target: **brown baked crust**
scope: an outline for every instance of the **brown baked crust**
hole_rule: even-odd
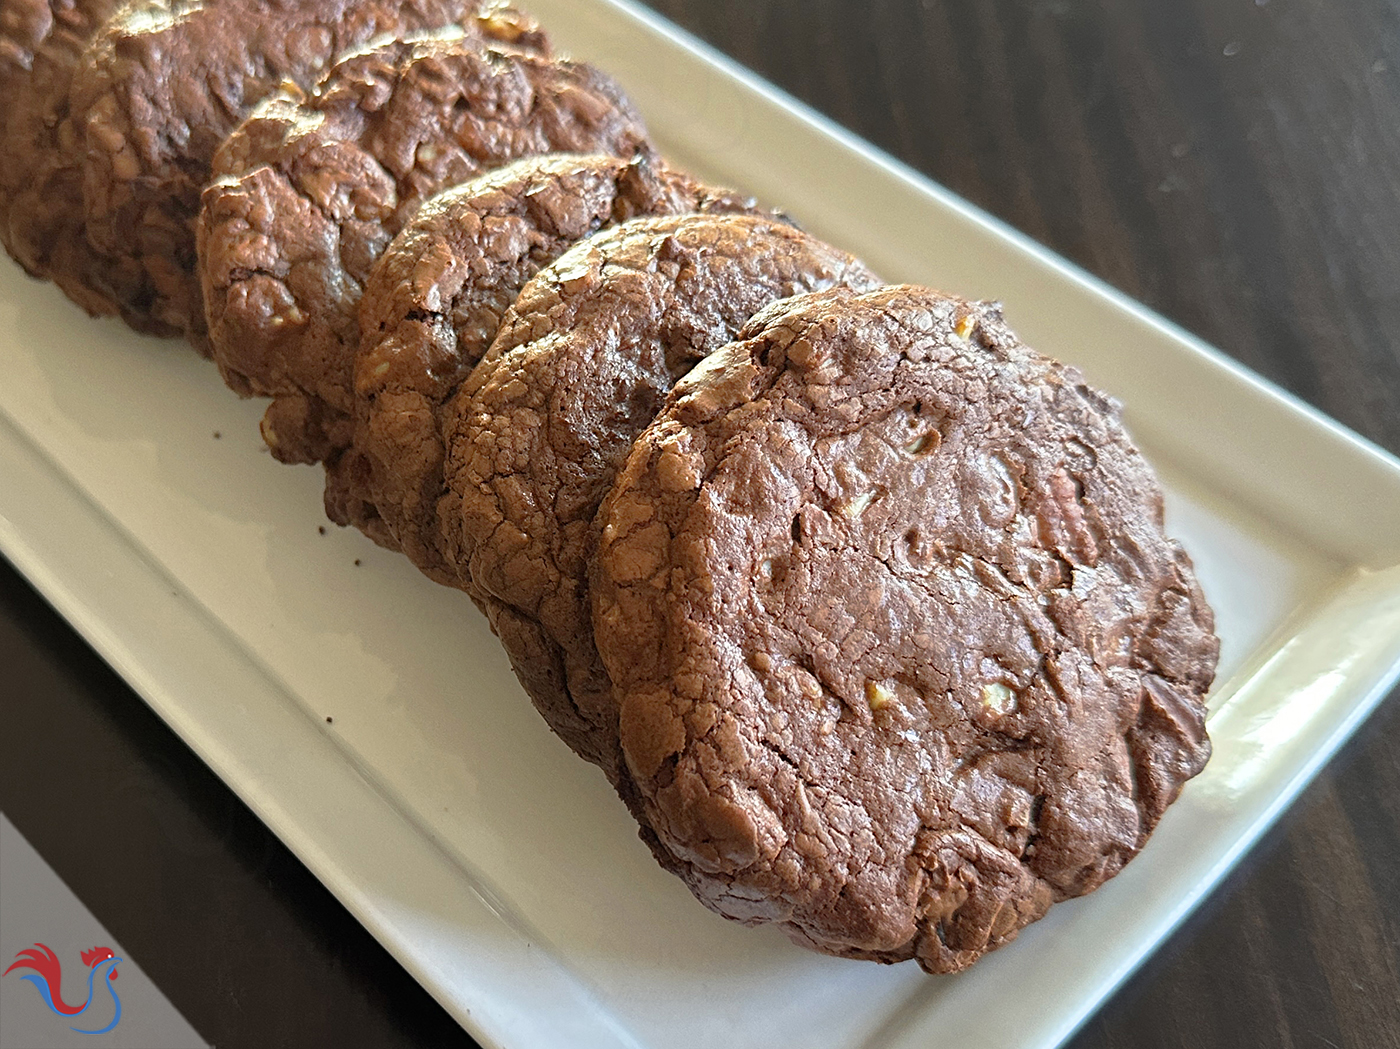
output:
[[[605,151],[629,155],[647,141],[640,119],[613,80],[588,65],[482,46],[478,40],[435,37],[387,43],[344,58],[329,72],[312,98],[270,98],[221,148],[214,164],[220,178],[207,189],[200,226],[202,268],[213,353],[229,386],[242,393],[319,404],[308,410],[274,403],[263,428],[275,456],[286,462],[325,461],[343,448],[324,427],[300,429],[283,425],[288,419],[349,420],[352,412],[354,354],[360,340],[356,316],[361,289],[376,258],[424,199],[442,189],[521,156],[556,151]]]
[[[387,529],[397,546],[433,579],[453,585],[457,574],[440,560],[435,509],[443,488],[442,408],[494,340],[504,315],[527,281],[576,242],[618,222],[645,215],[758,211],[752,200],[702,184],[644,152],[628,158],[598,154],[555,154],[526,158],[444,192],[426,202],[375,264],[359,305],[361,341],[355,364],[355,444],[328,474],[326,504],[334,520],[367,530]]]
[[[81,233],[81,174],[62,162],[72,129],[67,123],[70,84],[83,51],[117,5],[115,0],[0,0],[0,243],[30,274],[43,275],[49,259],[58,259],[60,272],[80,271],[88,253]],[[66,280],[64,289],[90,312],[107,312],[111,306],[105,299],[89,297],[87,280]]]
[[[54,25],[56,12],[49,0],[0,0],[0,87],[12,92],[16,83],[30,71],[35,53],[49,36]],[[0,111],[0,122],[5,119],[8,108]],[[3,96],[9,101],[14,96],[8,93]]]
[[[728,342],[757,310],[787,295],[843,283],[865,289],[880,282],[853,257],[779,221],[750,215],[695,215],[631,220],[575,246],[530,281],[508,313],[494,344],[451,403],[445,421],[447,492],[438,509],[444,558],[481,597],[519,678],[548,723],[573,749],[617,779],[619,760],[611,685],[594,651],[587,599],[587,565],[594,543],[592,518],[633,441],[661,406],[672,383],[696,361]]]
[[[65,106],[68,87],[79,58],[98,29],[117,6],[114,0],[0,0],[0,121],[0,143],[7,142],[10,128],[18,119],[42,122],[56,112],[55,107]],[[14,163],[18,158],[0,153],[0,189],[10,186],[13,172],[25,166]]]
[[[481,14],[476,0],[136,0],[117,13],[94,39],[72,81],[72,141],[75,147],[65,163],[81,170],[85,235],[96,260],[82,276],[136,328],[160,334],[194,333],[197,344],[203,327],[202,304],[195,268],[194,222],[215,149],[260,100],[286,83],[308,90],[336,55],[378,36],[459,26],[475,35],[534,33],[532,22],[521,23],[509,13]]]
[[[724,915],[749,923],[778,922],[799,942],[823,952],[892,961],[915,957],[930,972],[957,971],[1011,938],[1055,901],[1094,890],[1137,852],[1169,803],[1209,757],[1204,701],[1219,651],[1211,616],[1182,549],[1163,535],[1161,490],[1119,423],[1117,405],[1087,386],[1078,372],[1027,350],[1005,326],[996,306],[899,286],[858,297],[838,290],[778,303],[676,386],[667,407],[637,442],[597,519],[601,532],[592,581],[597,646],[617,688],[622,746],[648,821],[699,899]]]

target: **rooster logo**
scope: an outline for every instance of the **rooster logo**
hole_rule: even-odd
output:
[[[76,1032],[99,1034],[110,1031],[116,1027],[121,1017],[121,1001],[112,985],[118,975],[116,967],[121,960],[109,947],[95,947],[80,954],[82,961],[89,968],[87,980],[87,999],[80,1005],[69,1005],[62,998],[61,963],[52,950],[40,942],[32,947],[20,952],[13,963],[0,976],[7,975],[14,969],[28,969],[33,971],[20,978],[35,985],[44,1001],[55,1014],[66,1017],[75,1017],[85,1013],[94,1007],[98,989],[104,988],[114,1001],[115,1011],[112,1021],[102,1028],[71,1027]]]

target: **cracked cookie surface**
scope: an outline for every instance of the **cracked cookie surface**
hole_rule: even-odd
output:
[[[494,343],[452,402],[444,419],[447,489],[438,512],[444,561],[457,568],[485,605],[518,676],[549,724],[573,749],[617,780],[620,769],[611,686],[594,650],[587,598],[587,566],[594,544],[592,518],[635,437],[648,425],[675,381],[707,354],[726,344],[753,314],[776,299],[841,283],[869,289],[880,282],[852,256],[774,219],[741,214],[634,219],[576,245],[529,282],[509,312]]]
[[[0,243],[31,275],[44,276],[51,268],[62,276],[61,287],[89,312],[110,312],[110,302],[92,292],[86,274],[90,256],[81,227],[81,173],[63,159],[73,151],[73,129],[68,120],[70,86],[81,56],[95,34],[118,5],[116,0],[0,0],[0,159]]]
[[[48,208],[80,209],[89,258],[79,278],[91,284],[89,291],[138,329],[164,335],[187,333],[202,348],[203,310],[196,267],[195,221],[215,150],[260,100],[282,87],[308,91],[337,55],[377,37],[452,27],[472,35],[494,39],[535,38],[535,25],[507,8],[486,10],[473,0],[135,0],[121,8],[99,31],[73,75],[64,164],[79,171],[82,201],[53,200]],[[70,275],[52,271],[46,274],[63,283]]]
[[[427,197],[522,156],[562,151],[631,154],[647,142],[642,122],[615,82],[591,66],[513,49],[482,46],[477,39],[435,36],[386,43],[343,58],[327,74],[312,98],[284,96],[268,100],[229,138],[214,160],[216,181],[206,190],[200,224],[202,270],[213,354],[227,383],[240,393],[272,397],[262,431],[275,456],[285,462],[329,461],[350,445],[353,428],[353,364],[359,340],[358,302],[374,261]]]
[[[777,303],[677,385],[664,411],[638,440],[601,511],[592,589],[597,646],[618,692],[621,745],[647,821],[697,897],[721,914],[747,923],[778,922],[796,942],[828,953],[890,961],[912,958],[934,973],[959,970],[1013,937],[1054,902],[1092,891],[1137,853],[1166,808],[1209,757],[1204,701],[1219,653],[1211,615],[1183,550],[1163,535],[1161,489],[1120,425],[1117,405],[1086,385],[1078,372],[1023,347],[994,307],[902,286],[863,295],[832,291]]]
[[[560,154],[526,158],[429,199],[374,265],[359,307],[361,339],[355,366],[355,425],[353,446],[327,474],[326,508],[333,520],[368,531],[387,530],[391,541],[434,579],[454,586],[457,574],[442,562],[436,537],[436,511],[443,484],[442,412],[448,400],[491,345],[504,316],[526,282],[575,243],[607,227],[638,216],[757,211],[754,201],[702,184],[645,153],[630,157]]]

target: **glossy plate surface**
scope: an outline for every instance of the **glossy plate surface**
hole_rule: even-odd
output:
[[[565,48],[614,72],[635,97],[674,162],[788,209],[808,229],[859,254],[884,275],[1005,302],[1008,320],[1034,347],[1072,362],[1127,405],[1126,421],[1169,488],[1169,529],[1188,545],[1217,614],[1224,648],[1210,726],[1217,753],[1128,870],[1092,897],[1067,904],[965,975],[931,980],[910,965],[889,968],[812,956],[771,930],[747,931],[708,914],[654,864],[604,781],[544,729],[472,605],[354,533],[322,527],[319,472],[276,465],[257,437],[261,404],[239,402],[189,350],[85,318],[56,292],[0,262],[0,548],[469,1030],[488,1046],[825,1047],[945,1045],[1051,1047],[1067,1036],[1215,883],[1383,695],[1400,670],[1400,463],[1035,245],[818,118],[648,14],[610,0],[539,0],[530,5]]]

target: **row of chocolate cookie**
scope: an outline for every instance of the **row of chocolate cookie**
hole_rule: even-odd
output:
[[[1078,372],[1027,349],[1004,325],[998,308],[904,285],[861,294],[842,287],[776,302],[681,380],[630,452],[591,528],[599,543],[590,579],[595,644],[611,683],[624,761],[647,823],[697,897],[731,919],[781,924],[795,941],[825,952],[890,962],[914,957],[929,972],[957,971],[1010,940],[1055,902],[1092,891],[1136,855],[1185,782],[1201,770],[1210,754],[1204,703],[1219,652],[1212,617],[1184,551],[1165,536],[1157,479],[1125,435],[1115,403],[1088,387]]]
[[[886,288],[855,259],[721,193],[699,190],[645,159],[546,157],[522,161],[430,201],[375,265],[361,306],[351,461],[337,500],[365,528],[381,528],[432,577],[470,592],[490,618],[524,686],[555,732],[610,776],[658,857],[710,907],[740,922],[778,922],[801,944],[831,953],[956,970],[1010,939],[1053,902],[1095,889],[1138,851],[1167,806],[1209,756],[1203,710],[1217,651],[1211,617],[1183,551],[1162,534],[1161,490],[1123,431],[1116,408],[1067,368],[1021,347],[994,309],[919,288]]]
[[[169,237],[132,253],[145,299],[210,349],[235,390],[273,396],[263,432],[279,459],[325,463],[330,516],[406,553],[433,579],[465,589],[488,614],[535,705],[572,748],[607,771],[657,856],[708,905],[733,919],[780,922],[798,942],[833,953],[956,970],[1008,939],[1055,900],[1091,890],[1137,851],[1165,807],[1208,755],[1202,700],[1215,661],[1210,616],[1183,553],[1161,535],[1160,492],[1108,403],[1068,370],[1019,346],[994,310],[916,288],[885,289],[860,263],[734,195],[700,186],[649,155],[640,123],[615,87],[594,70],[550,59],[542,33],[519,15],[493,11],[453,30],[350,50],[306,86],[272,92],[215,149],[197,237],[208,335],[190,306],[191,271]],[[189,234],[191,209],[150,179],[139,229]],[[112,24],[164,34],[152,54],[204,38],[128,11]],[[103,269],[101,219],[65,227],[84,263]],[[195,26],[220,23],[242,0],[195,8]],[[100,142],[124,110],[105,107],[86,129]],[[432,193],[517,156],[531,157],[436,196]],[[183,178],[206,172],[185,145]],[[561,149],[606,151],[595,155],[534,155]]]
[[[426,33],[546,55],[549,47],[535,24],[507,7],[485,7],[473,0],[165,0],[0,0],[0,242],[31,274],[54,281],[91,314],[119,314],[140,331],[202,337],[204,311],[195,269],[195,220],[216,151],[257,105],[278,91],[311,92],[335,60],[377,40]]]

